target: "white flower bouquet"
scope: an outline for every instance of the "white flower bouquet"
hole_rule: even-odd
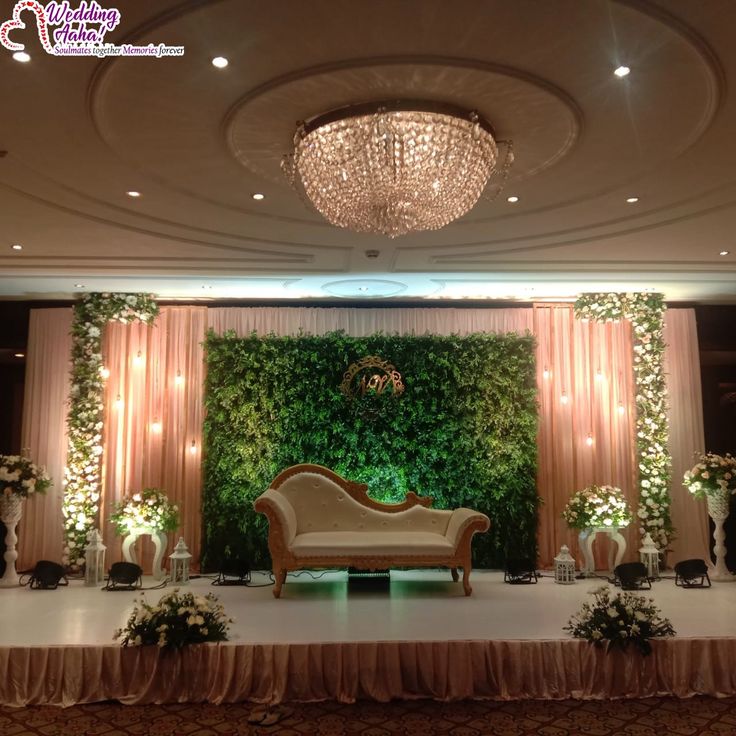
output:
[[[179,648],[188,644],[208,642],[227,641],[229,624],[234,621],[226,615],[223,607],[212,593],[201,597],[190,592],[180,594],[179,589],[175,589],[170,593],[164,595],[154,607],[147,603],[142,596],[140,602],[134,601],[134,608],[124,628],[115,631],[113,639],[121,639],[122,646],[156,645],[161,648]]]
[[[27,497],[36,493],[44,493],[51,484],[51,480],[44,467],[38,466],[25,457],[16,455],[0,455],[0,493],[6,497],[16,495]]]
[[[584,603],[581,610],[562,628],[576,638],[584,639],[599,646],[605,645],[608,652],[614,645],[624,650],[631,644],[637,647],[644,656],[650,654],[652,649],[650,639],[654,638],[674,636],[675,632],[670,621],[663,617],[651,598],[647,599],[629,592],[619,593],[612,597],[609,586],[603,586],[591,592],[595,599],[593,604]]]
[[[607,485],[591,485],[571,496],[563,512],[562,516],[570,527],[576,529],[584,529],[594,527],[625,527],[631,522],[632,516],[629,506],[620,488]]]
[[[164,491],[153,488],[148,488],[125,498],[115,505],[110,519],[119,535],[126,536],[135,528],[149,528],[156,531],[167,532],[173,531],[179,527],[179,519],[178,506],[170,502]]]
[[[698,455],[698,463],[684,474],[683,485],[697,498],[704,498],[710,496],[722,496],[728,493],[736,494],[736,458],[727,453],[723,456],[708,452],[710,453]]]

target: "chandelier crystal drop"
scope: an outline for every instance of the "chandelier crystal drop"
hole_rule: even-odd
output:
[[[489,124],[475,113],[444,105],[416,103],[383,103],[355,106],[331,112],[298,126],[293,153],[284,158],[283,167],[293,186],[302,190],[311,204],[333,225],[358,232],[379,233],[392,238],[412,232],[439,229],[465,214],[476,204],[498,162],[498,148]]]

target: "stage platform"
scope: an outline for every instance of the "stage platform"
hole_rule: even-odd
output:
[[[209,578],[193,580],[190,587],[195,593],[216,592],[234,621],[229,642],[165,653],[155,648],[122,648],[111,639],[114,630],[124,625],[138,592],[104,592],[73,581],[67,589],[35,592],[24,588],[0,590],[0,702],[5,704],[52,703],[63,705],[112,699],[128,703],[159,702],[215,702],[337,699],[346,702],[361,698],[379,699],[429,697],[446,700],[462,698],[592,698],[706,694],[718,696],[736,694],[736,585],[714,583],[712,589],[684,590],[668,579],[655,583],[650,594],[678,631],[675,639],[655,642],[652,657],[605,651],[569,638],[561,628],[603,580],[584,579],[571,586],[556,585],[549,576],[530,586],[508,586],[499,572],[474,571],[472,597],[464,597],[461,584],[452,582],[448,571],[394,571],[388,590],[349,588],[345,572],[329,572],[317,581],[304,576],[288,580],[280,600],[273,599],[270,587],[212,587]],[[164,591],[145,591],[146,599],[154,604]],[[269,582],[266,576],[253,574],[254,585]]]

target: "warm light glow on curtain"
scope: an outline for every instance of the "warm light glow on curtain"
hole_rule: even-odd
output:
[[[180,530],[169,535],[168,555],[180,534],[185,538],[195,563],[199,558],[200,531],[201,465],[204,365],[202,343],[206,329],[206,307],[163,307],[154,325],[110,323],[107,328],[104,345],[104,361],[110,371],[105,394],[105,424],[103,480],[105,490],[101,505],[101,516],[104,520],[104,537],[110,562],[121,559],[121,543],[108,520],[113,504],[127,494],[149,487],[161,488],[180,507],[182,523]],[[142,558],[145,570],[153,547],[147,537],[138,542],[139,550],[147,549]]]
[[[634,513],[638,503],[633,436],[635,409],[633,401],[633,362],[631,329],[628,322],[596,323],[575,319],[571,305],[536,305],[534,311],[534,332],[538,342],[538,375],[540,412],[538,490],[544,502],[541,509],[538,539],[540,566],[550,566],[561,545],[566,543],[579,564],[583,559],[577,543],[577,532],[569,530],[561,515],[570,495],[591,484],[618,486],[623,490]],[[630,552],[638,547],[639,535],[633,522],[624,532]],[[597,564],[606,567],[606,541],[602,540],[595,544]]]
[[[406,308],[239,308],[163,307],[155,326],[110,324],[105,339],[105,361],[110,370],[105,398],[106,415],[102,519],[107,519],[113,502],[128,492],[148,486],[161,487],[182,507],[182,531],[196,562],[200,545],[201,460],[204,368],[202,343],[208,325],[217,332],[294,334],[301,330],[315,334],[340,329],[357,336],[383,331],[407,334],[533,331],[538,341],[537,357],[540,412],[538,489],[542,499],[539,528],[540,566],[549,566],[562,543],[567,543],[580,563],[576,534],[569,531],[560,515],[570,494],[593,482],[620,486],[636,508],[633,430],[634,419],[631,330],[627,322],[599,324],[574,319],[571,305],[556,304],[514,309]],[[56,483],[47,496],[27,503],[19,532],[20,570],[41,558],[61,559],[60,503],[66,442],[65,425],[69,364],[71,309],[32,310],[29,340],[23,439],[35,460],[47,464]],[[696,504],[679,485],[682,471],[691,464],[692,452],[703,448],[697,337],[692,309],[667,311],[668,370],[673,464],[673,521],[678,530],[674,559],[707,556],[707,523],[703,504]],[[120,558],[120,542],[106,521],[103,527],[109,562]],[[627,533],[630,560],[640,544],[634,523]],[[598,563],[605,565],[605,543],[599,542]]]

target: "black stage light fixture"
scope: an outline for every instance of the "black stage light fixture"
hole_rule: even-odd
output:
[[[711,582],[708,573],[708,569],[704,560],[699,558],[694,558],[681,561],[675,564],[674,568],[675,574],[675,584],[684,588],[700,588],[711,587]]]
[[[646,566],[641,562],[631,562],[621,564],[615,567],[614,572],[614,584],[621,587],[624,590],[636,590],[651,589],[651,583],[648,577]]]
[[[134,590],[141,587],[142,568],[138,565],[134,563],[124,562],[117,562],[112,564],[109,571],[107,583],[102,590]]]
[[[222,558],[218,567],[218,574],[212,584],[218,586],[229,586],[240,585],[245,586],[250,584],[251,578],[250,562],[246,559],[242,557],[234,557],[226,556]]]
[[[30,588],[36,590],[54,590],[60,585],[64,586],[68,585],[68,581],[65,575],[65,569],[61,564],[47,560],[39,560],[36,564],[32,572],[27,583],[21,583],[24,585],[28,584]]]
[[[511,584],[536,584],[538,580],[538,576],[535,565],[531,559],[527,558],[507,558],[504,574],[504,582]]]

